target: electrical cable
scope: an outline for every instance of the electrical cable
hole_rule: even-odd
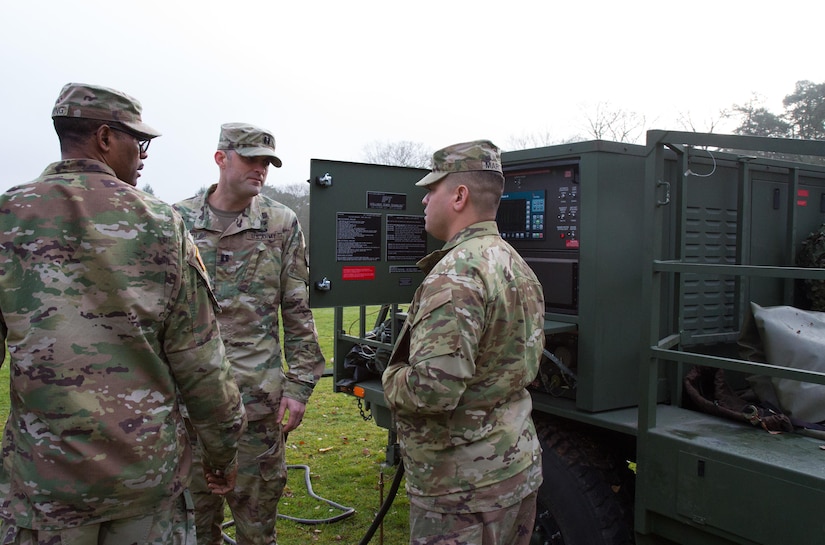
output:
[[[556,356],[551,352],[544,347],[543,352],[544,356],[554,363],[564,376],[565,375],[571,378],[573,383],[571,386],[575,388],[577,382],[577,378],[576,374],[572,371],[563,363],[561,359]]]
[[[278,513],[276,517],[308,525],[312,525],[325,524],[337,522],[352,515],[356,512],[354,508],[341,505],[331,500],[322,497],[316,494],[312,487],[310,477],[310,466],[297,464],[299,465],[288,465],[286,469],[303,469],[307,491],[310,496],[327,504],[343,512],[332,517],[321,519],[308,519],[289,516]],[[223,542],[232,545],[236,545],[236,541],[226,534],[223,530],[234,525],[234,520],[230,520],[222,524],[222,531]]]
[[[712,170],[708,173],[704,174],[694,173],[689,166],[685,172],[684,171],[684,176],[688,176],[690,175],[700,177],[709,177],[713,175],[717,169],[717,165],[716,160],[713,154],[710,150],[705,149],[704,151],[709,155],[713,162]]]

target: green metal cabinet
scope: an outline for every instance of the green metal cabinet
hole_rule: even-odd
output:
[[[786,158],[791,154],[825,157],[825,142],[650,130],[646,145],[593,141],[502,153],[505,184],[498,220],[502,234],[536,271],[545,289],[548,357],[533,389],[534,419],[586,437],[606,455],[635,462],[634,522],[636,543],[804,545],[825,543],[825,523],[820,516],[825,494],[825,464],[819,440],[796,433],[773,435],[754,427],[685,408],[682,384],[686,371],[695,364],[725,369],[732,381],[754,373],[825,384],[825,375],[739,359],[737,342],[751,301],[764,306],[798,304],[801,278],[825,280],[825,269],[800,269],[794,264],[802,239],[825,222],[825,167]],[[355,395],[392,437],[392,418],[384,402],[378,376],[341,387],[346,354],[356,344],[392,349],[367,335],[374,325],[361,310],[359,332],[344,331],[342,307],[383,304],[380,320],[403,310],[423,277],[414,262],[442,244],[423,233],[423,189],[413,185],[427,170],[316,160],[311,163],[311,306],[336,308],[335,390]],[[553,506],[541,503],[539,515],[552,518]],[[563,542],[571,545],[574,533],[562,531]],[[558,475],[545,474],[545,486],[552,486]]]

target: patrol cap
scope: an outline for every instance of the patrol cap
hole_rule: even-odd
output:
[[[470,142],[455,144],[436,151],[433,155],[432,162],[432,172],[417,182],[416,186],[424,187],[441,180],[451,173],[470,171],[493,171],[502,174],[502,170],[500,158],[500,149],[488,140],[478,140]]]
[[[282,162],[275,154],[275,140],[273,135],[268,131],[250,124],[240,123],[227,123],[222,125],[217,150],[232,150],[245,157],[268,156],[271,164],[278,168],[282,167]]]
[[[129,129],[137,137],[146,141],[162,134],[143,122],[141,118],[142,107],[138,100],[122,92],[110,88],[94,85],[78,83],[68,83],[63,88],[53,108],[52,118],[60,117],[81,118],[117,123]]]

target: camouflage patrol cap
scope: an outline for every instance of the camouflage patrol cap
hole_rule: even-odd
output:
[[[52,118],[60,117],[83,118],[116,123],[123,126],[133,132],[135,136],[143,140],[147,140],[160,136],[160,132],[142,122],[141,116],[142,108],[138,100],[122,92],[107,87],[78,83],[68,83],[63,88],[53,108]]]
[[[218,146],[218,150],[232,150],[245,157],[267,156],[274,167],[282,167],[282,162],[275,154],[275,140],[273,135],[268,131],[252,125],[243,123],[227,123],[222,125]]]
[[[451,173],[469,171],[495,171],[501,175],[502,171],[499,148],[488,140],[477,140],[470,142],[455,144],[436,151],[433,155],[432,162],[432,172],[416,183],[416,186],[427,186],[442,179]]]

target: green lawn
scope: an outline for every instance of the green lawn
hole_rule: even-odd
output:
[[[315,494],[342,506],[356,509],[353,515],[334,523],[306,524],[284,519],[278,521],[279,542],[286,544],[357,544],[368,528],[381,504],[381,498],[388,495],[395,468],[382,468],[387,432],[360,416],[355,398],[342,394],[333,394],[332,377],[325,377],[318,384],[308,406],[302,426],[289,435],[287,443],[287,464],[309,466],[311,485]],[[314,499],[308,494],[303,469],[290,469],[288,487],[280,504],[280,514],[306,520],[323,520],[339,515],[341,511],[322,501]],[[408,503],[402,483],[399,492],[384,521],[383,544],[398,545],[408,542]],[[331,368],[333,334],[333,309],[314,310],[323,352]],[[0,417],[4,423],[8,414],[8,387],[4,386],[0,392]],[[356,309],[347,309],[345,316],[345,330],[356,321]],[[4,364],[0,371],[1,384],[8,384],[8,366]],[[371,540],[371,544],[382,544],[380,531]],[[380,486],[382,469],[384,485]],[[234,535],[230,527],[228,535]]]
[[[356,514],[333,524],[307,525],[285,520],[278,521],[279,543],[333,543],[356,544],[366,532],[381,504],[381,498],[388,495],[395,468],[383,468],[383,494],[379,487],[388,433],[371,422],[366,422],[360,415],[355,397],[332,393],[332,377],[325,377],[318,385],[308,406],[303,425],[289,435],[287,446],[287,463],[291,465],[306,465],[310,467],[312,488],[316,494],[344,506],[356,508]],[[281,513],[298,518],[329,518],[340,512],[319,501],[311,499],[306,492],[303,470],[291,470],[287,493],[280,505]],[[408,502],[402,482],[399,492],[384,521],[383,542],[388,545],[408,543]],[[333,354],[333,309],[316,309],[314,313],[322,350],[330,368]],[[358,331],[357,309],[346,309],[343,326],[347,332]],[[369,308],[366,328],[370,330],[376,308]],[[371,544],[381,543],[380,533],[376,532]]]

